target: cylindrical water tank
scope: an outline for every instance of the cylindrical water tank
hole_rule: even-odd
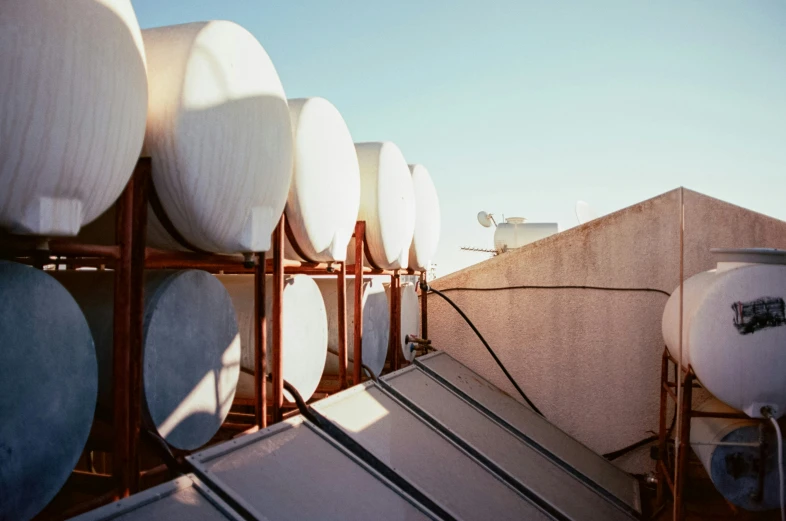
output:
[[[153,429],[173,447],[188,450],[197,448],[208,442],[219,429],[230,409],[238,379],[240,351],[237,322],[230,298],[223,286],[209,273],[198,270],[163,270],[146,272],[144,283],[144,330],[142,350],[142,366],[144,418],[148,428]],[[110,272],[56,272],[55,277],[65,285],[76,299],[86,316],[95,340],[99,369],[99,411],[112,411],[113,314],[114,274]]]
[[[412,178],[407,164],[399,148],[391,142],[373,142],[355,144],[360,170],[361,186],[360,207],[357,219],[366,222],[366,246],[371,258],[366,258],[366,263],[384,269],[408,268],[409,251],[415,227],[415,202]],[[350,244],[347,255],[348,262],[354,263],[354,239]]]
[[[368,278],[363,280],[362,313],[362,363],[378,377],[382,371],[387,357],[390,327],[390,311],[387,297],[379,278]],[[333,375],[338,374],[338,357],[329,351],[338,352],[338,317],[337,284],[335,278],[315,279],[320,289],[326,306],[328,323],[328,352],[324,372]],[[350,277],[347,281],[346,299],[347,315],[347,346],[348,366],[352,369],[354,358],[354,301],[355,279]]]
[[[558,223],[533,223],[525,222],[526,219],[518,217],[506,218],[506,223],[501,223],[496,227],[494,235],[494,243],[496,251],[501,252],[522,247],[526,245],[554,234],[558,232]]]
[[[96,355],[89,327],[81,310],[67,290],[48,274],[30,267],[0,260],[0,519],[27,521],[38,513],[57,493],[70,475],[82,452],[93,422],[98,384]]]
[[[285,206],[292,173],[292,136],[289,112],[283,88],[272,62],[260,44],[247,30],[232,22],[213,21],[155,28],[142,31],[148,63],[150,102],[144,153],[152,157],[152,179],[165,215],[183,240],[174,240],[151,211],[148,240],[151,245],[168,249],[196,248],[217,253],[265,251],[270,248],[270,236]]]
[[[346,259],[347,247],[353,233],[360,202],[360,176],[357,157],[352,139],[346,124],[337,109],[324,98],[289,99],[289,106],[294,142],[294,158],[293,175],[286,206],[286,218],[294,239],[294,245],[287,239],[285,254],[287,258],[319,262],[342,261]]]
[[[406,340],[407,335],[418,337],[420,333],[419,328],[420,317],[419,306],[419,301],[414,283],[403,283],[400,287],[400,299],[401,311],[400,332],[399,337],[401,349],[405,360],[410,361],[414,360],[416,354],[410,347]],[[390,302],[391,293],[390,285],[386,285],[386,293]]]
[[[118,198],[133,171],[143,141],[148,98],[144,54],[139,27],[130,0],[74,0],[63,2],[44,0],[3,2],[0,18],[0,118],[5,128],[0,139],[0,185],[3,189],[0,199],[0,226],[15,233],[51,236],[74,236],[83,225],[95,219]]]
[[[779,508],[779,488],[777,442],[775,430],[769,422],[763,423],[751,420],[693,417],[691,421],[690,439],[692,447],[717,489],[728,501],[746,510],[757,511]],[[720,413],[734,412],[735,410],[712,398],[697,407],[700,411]],[[760,433],[765,444],[764,461],[758,446]],[[759,476],[762,468],[764,472],[764,485],[759,498]]]
[[[441,221],[439,201],[436,189],[426,168],[419,164],[409,165],[412,178],[415,201],[415,226],[412,244],[409,251],[409,267],[418,270],[428,270],[438,245]]]
[[[328,341],[326,309],[317,284],[309,277],[301,274],[285,278],[282,308],[282,350],[283,378],[294,386],[305,400],[309,399],[319,384],[324,369]],[[224,275],[218,277],[231,296],[238,318],[242,351],[241,364],[246,371],[254,371],[255,328],[254,323],[254,275]],[[267,372],[272,368],[272,276],[267,276],[266,306],[267,340],[266,350]],[[238,386],[238,397],[245,398],[254,398],[253,378],[251,374],[241,373]],[[285,392],[287,399],[294,402],[294,398]]]
[[[786,252],[777,250],[749,249],[745,250],[712,250],[721,256],[716,269],[695,275],[684,282],[685,289],[682,350],[684,364],[690,364],[701,382],[710,393],[728,405],[753,417],[761,417],[761,406],[773,407],[778,418],[786,411],[786,326]],[[678,286],[668,301],[664,310],[662,325],[663,335],[670,353],[677,358],[679,350],[680,291]]]

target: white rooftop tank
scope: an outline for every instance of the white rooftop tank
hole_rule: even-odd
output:
[[[498,224],[495,230],[494,237],[494,247],[499,253],[503,252],[521,247],[559,232],[557,223],[527,223],[525,218],[517,217],[506,218],[506,222]]]
[[[755,248],[751,249],[716,249],[711,251],[719,256],[716,269],[698,274],[684,281],[682,363],[690,364],[701,382],[709,392],[728,405],[753,417],[762,417],[761,408],[766,405],[773,408],[775,417],[781,417],[786,409],[786,313],[784,302],[786,295],[786,251],[772,249]],[[663,315],[662,328],[664,339],[671,354],[676,357],[679,351],[679,313],[680,291],[678,286],[667,303]]]

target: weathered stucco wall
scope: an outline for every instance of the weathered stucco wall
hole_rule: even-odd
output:
[[[550,420],[601,454],[615,450],[657,431],[658,391],[662,350],[661,317],[668,296],[654,292],[619,292],[579,289],[512,289],[500,291],[452,291],[447,294],[468,314],[522,388]],[[573,285],[624,288],[653,288],[671,292],[679,283],[680,189],[659,196],[434,281],[434,288],[493,288],[523,285]],[[712,247],[786,247],[786,223],[685,189],[684,194],[685,216],[685,278],[714,267]],[[438,349],[445,350],[515,396],[514,390],[467,324],[437,296],[429,297],[429,335]],[[644,472],[653,468],[646,448],[617,461],[626,470]]]

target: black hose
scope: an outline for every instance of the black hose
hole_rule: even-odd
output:
[[[425,292],[433,292],[445,300],[453,307],[472,329],[478,337],[511,383],[529,406],[537,413],[542,416],[544,415],[527,396],[507,370],[488,343],[476,327],[463,311],[448,297],[439,290],[430,287],[425,282],[421,282],[420,289]]]
[[[603,454],[603,457],[609,460],[614,460],[632,451],[659,439],[658,435],[654,434],[650,436],[615,451]],[[669,439],[676,423],[677,413],[677,408],[675,408],[671,422],[666,434],[666,438]],[[659,457],[663,457],[663,455],[659,455]]]

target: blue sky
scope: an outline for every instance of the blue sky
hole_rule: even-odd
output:
[[[786,221],[786,3],[781,0],[626,1],[564,2],[532,1],[452,1],[132,0],[142,28],[211,19],[227,19],[242,24],[258,38],[275,64],[288,97],[323,96],[341,110],[355,141],[390,140],[398,144],[409,161],[427,166],[441,197],[443,232],[436,258],[438,276],[486,259],[485,255],[459,251],[460,246],[492,247],[492,230],[481,228],[474,217],[481,210],[539,221],[558,221],[562,229],[577,225],[573,210],[576,199],[586,200],[602,215],[682,185]]]

